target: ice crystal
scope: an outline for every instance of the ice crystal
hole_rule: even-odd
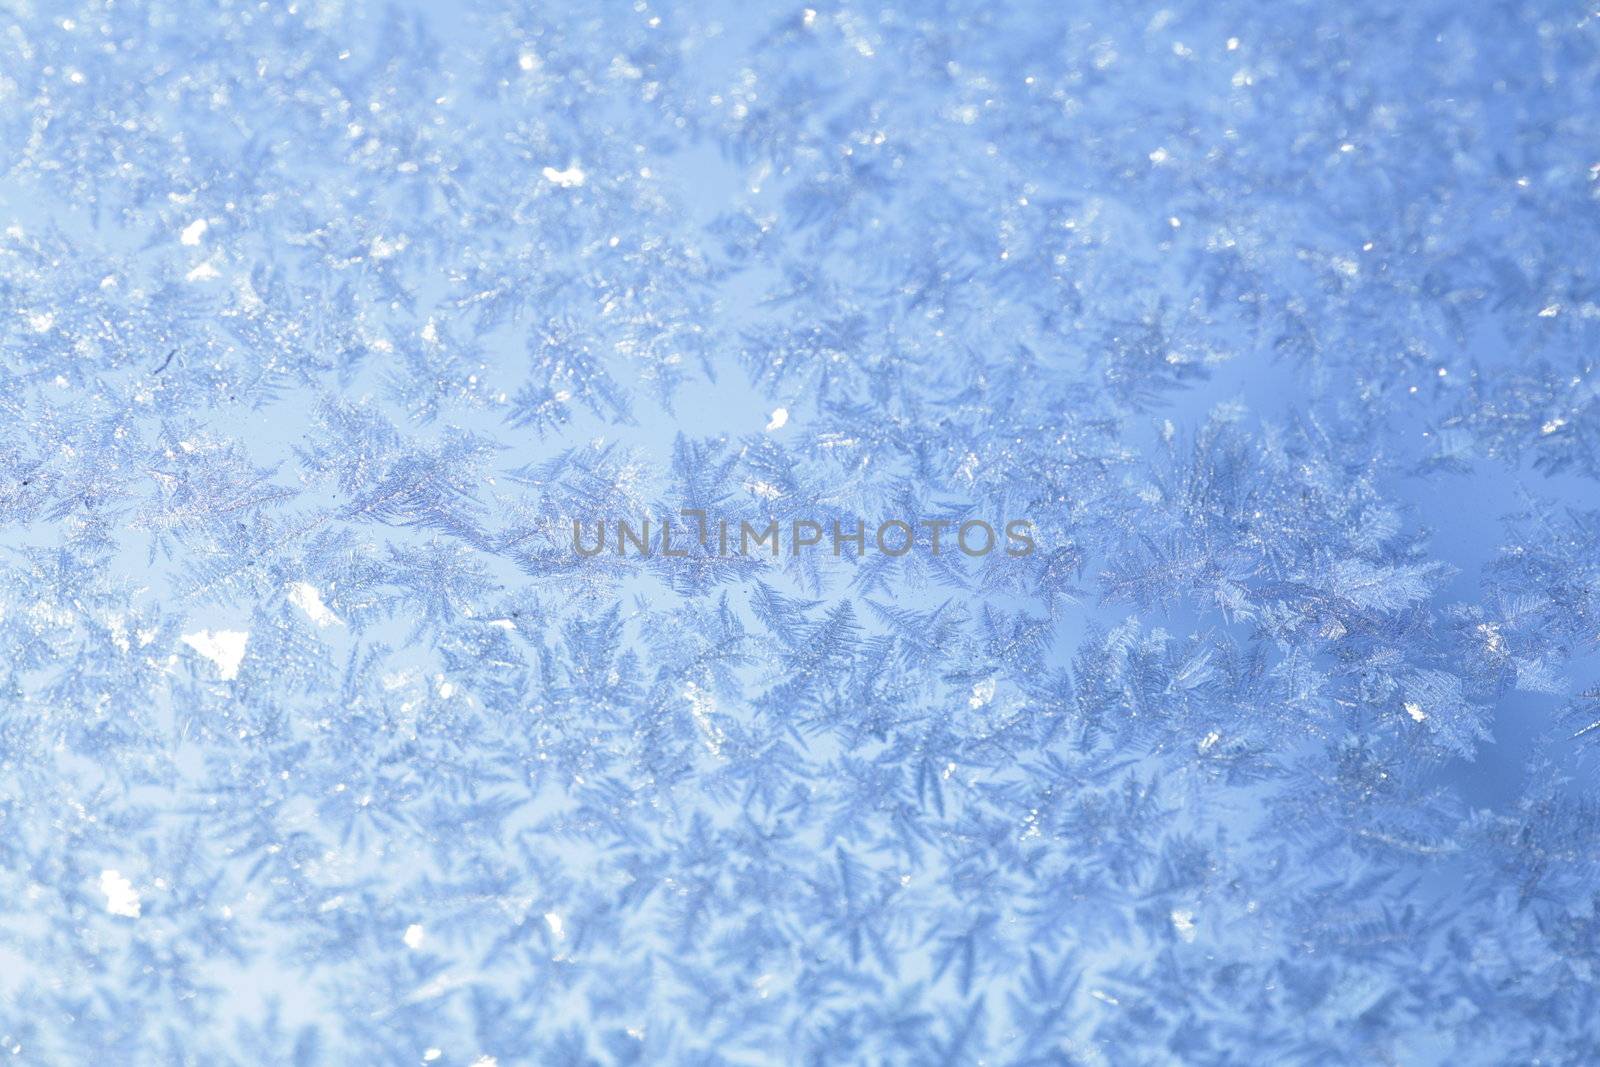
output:
[[[1088,4],[367,3],[48,0],[14,5],[0,31],[0,836],[0,1053],[35,1064],[1005,1064],[1600,1063],[1600,489],[1600,20],[1580,7],[1548,4]],[[717,521],[873,528],[896,515],[919,524],[908,552],[718,552]],[[684,534],[684,554],[575,553],[573,524],[645,518]],[[1027,518],[1037,550],[972,556],[951,547],[963,522]]]

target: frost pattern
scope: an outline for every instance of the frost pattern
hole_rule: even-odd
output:
[[[1600,23],[1577,5],[887,2],[880,5],[485,3],[427,9],[317,0],[248,4],[46,1],[16,6],[0,37],[0,417],[0,1048],[22,1064],[355,1064],[1588,1064],[1600,1062],[1600,658],[1600,156]],[[1029,515],[1041,549],[1030,557],[788,555],[763,559],[578,557],[572,520],[676,513],[685,506],[750,522]]]

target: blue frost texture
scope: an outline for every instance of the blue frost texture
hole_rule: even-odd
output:
[[[1600,7],[1544,0],[1033,2],[978,0],[439,0],[14,0],[0,5],[0,1065],[347,1067],[1597,1065],[1600,1047]],[[784,527],[782,553],[578,554],[572,526],[679,514]],[[875,526],[891,516],[918,523],[910,552],[789,551],[793,522]],[[968,520],[1031,522],[1036,551],[967,556],[947,540]]]

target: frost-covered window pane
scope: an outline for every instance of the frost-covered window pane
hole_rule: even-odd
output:
[[[1600,1064],[1600,12],[1558,3],[872,3],[22,0],[0,22],[0,1061],[53,1065],[1161,1065]]]

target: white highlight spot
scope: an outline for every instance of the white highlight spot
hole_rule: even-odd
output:
[[[413,950],[419,949],[425,941],[426,934],[423,926],[419,924],[410,924],[403,934],[403,941],[406,946]]]
[[[180,234],[180,243],[186,246],[198,246],[209,225],[204,218],[196,220],[183,229]]]
[[[996,688],[995,680],[988,678],[974,684],[968,702],[970,708],[975,709],[982,707],[990,703],[994,696]]]
[[[306,614],[311,621],[320,628],[335,624],[342,625],[342,621],[326,606],[321,597],[320,591],[309,583],[301,581],[290,584],[289,601]]]
[[[778,407],[772,413],[769,421],[765,428],[766,432],[771,432],[783,428],[787,423],[789,415],[786,408],[782,407]]]
[[[1175,930],[1179,937],[1187,943],[1193,943],[1197,933],[1194,921],[1194,914],[1191,910],[1179,909],[1173,909],[1170,913],[1170,919]]]
[[[538,67],[539,63],[537,57],[529,53],[522,53],[518,59],[518,65],[521,70],[526,71],[533,71]]]
[[[236,678],[245,650],[249,635],[248,631],[234,631],[224,630],[214,631],[202,630],[191,634],[183,635],[182,640],[200,655],[210,660],[216,665],[223,680],[232,680]]]
[[[717,707],[713,695],[691,680],[686,682],[683,695],[690,702],[690,711],[696,725],[701,732],[706,747],[712,756],[719,756],[726,737],[711,718]]]
[[[1408,701],[1404,703],[1404,709],[1413,720],[1418,723],[1422,722],[1428,717],[1418,702]]]
[[[571,164],[564,170],[557,170],[552,166],[543,167],[542,174],[546,180],[563,188],[572,188],[584,185],[586,178],[586,173],[576,164]]]
[[[442,1050],[436,1047],[431,1047],[426,1049],[423,1055],[424,1062],[434,1062],[442,1057]]]
[[[563,940],[565,937],[564,922],[562,918],[558,913],[548,912],[542,916],[550,929],[553,936],[558,940]]]
[[[391,241],[386,239],[380,235],[373,238],[369,244],[369,255],[373,258],[379,260],[386,259],[404,250],[410,244],[408,239],[404,234]]]
[[[132,918],[139,918],[141,914],[141,900],[131,882],[114,869],[103,869],[99,878],[99,889],[107,897],[106,910],[112,914]]]

